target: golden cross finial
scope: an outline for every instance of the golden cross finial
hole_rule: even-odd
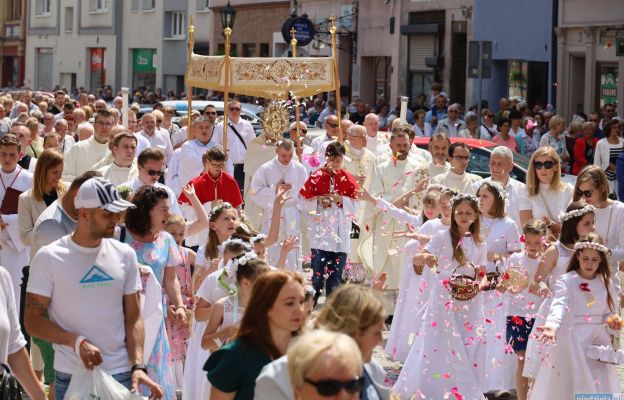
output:
[[[335,35],[336,31],[335,22],[335,18],[334,14],[331,14],[329,20],[330,18],[331,25],[329,29],[330,33],[333,35]]]
[[[296,30],[293,26],[290,31],[291,35],[291,38],[295,38],[296,34]]]

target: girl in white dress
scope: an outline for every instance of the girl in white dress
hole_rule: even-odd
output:
[[[516,382],[517,396],[518,400],[527,400],[528,380],[521,375],[524,367],[525,352],[529,336],[534,323],[535,310],[541,305],[543,298],[529,292],[528,280],[533,278],[537,270],[541,257],[547,232],[547,227],[545,221],[533,219],[523,226],[523,235],[521,239],[524,243],[525,250],[521,253],[516,253],[510,256],[505,265],[502,284],[500,290],[506,290],[509,298],[509,304],[506,329],[506,341],[509,348],[517,355]],[[527,285],[523,290],[519,291],[518,283],[511,275],[513,269],[526,273]]]
[[[544,325],[540,326],[541,334],[540,339],[548,344],[549,355],[548,362],[542,364],[530,394],[531,400],[572,399],[578,394],[620,393],[621,389],[616,365],[596,360],[587,356],[589,345],[611,345],[610,334],[619,337],[622,323],[618,315],[620,310],[616,305],[617,299],[612,281],[608,258],[609,249],[603,245],[599,235],[589,234],[578,241],[574,247],[575,251],[567,268],[567,272],[557,281],[553,300]]]
[[[385,346],[386,354],[396,361],[405,361],[418,327],[422,309],[426,303],[427,297],[423,295],[427,285],[424,278],[414,272],[412,257],[422,250],[423,245],[427,243],[433,234],[440,230],[440,216],[442,197],[437,191],[431,191],[426,194],[423,200],[423,211],[421,215],[416,215],[403,210],[384,200],[371,195],[368,191],[364,190],[360,199],[373,202],[378,208],[400,223],[406,224],[413,229],[417,229],[416,233],[405,233],[401,235],[412,237],[406,244],[404,248],[405,256],[405,265],[400,285],[388,339]],[[448,191],[444,197],[447,218],[446,227],[450,224],[450,199],[456,192]],[[420,231],[428,223],[428,228],[424,232]]]
[[[209,273],[218,269],[220,262],[219,246],[228,239],[236,230],[239,221],[238,212],[227,203],[223,204],[212,209],[209,218],[209,231],[207,244],[199,248],[196,256],[195,269],[191,284],[192,290],[196,295],[205,278]],[[201,384],[205,378],[202,368],[208,356],[201,348],[201,338],[206,325],[206,320],[209,315],[209,305],[206,301],[200,308],[199,300],[196,296],[196,305],[191,332],[187,348],[187,355],[184,366],[183,389],[183,399],[193,400],[201,397]]]
[[[552,301],[552,291],[557,280],[566,270],[569,260],[573,253],[574,245],[580,237],[588,234],[594,231],[594,216],[593,207],[579,202],[573,202],[567,209],[565,214],[561,216],[562,227],[559,241],[552,244],[545,250],[529,288],[530,293],[546,298],[539,308],[535,307],[535,321],[527,345],[523,375],[528,378],[535,379],[541,362],[544,357],[543,346],[537,340],[536,326],[542,326]]]
[[[252,286],[257,277],[271,270],[266,262],[255,257],[255,253],[244,253],[233,258],[227,265],[228,275],[235,276],[236,282],[228,292],[236,292],[216,301],[210,310],[210,315],[202,339],[202,349],[210,353],[214,352],[233,338],[238,330],[238,324],[241,320],[250,295]],[[208,380],[204,379],[201,399],[205,399],[210,397],[211,386]]]
[[[451,225],[449,230],[438,232],[425,247],[424,251],[416,255],[413,261],[418,273],[423,271],[425,265],[435,267],[437,273],[432,279],[432,284],[427,287],[429,302],[423,316],[421,333],[415,339],[404,366],[392,391],[402,399],[408,399],[412,397],[427,399],[442,399],[448,396],[459,395],[466,399],[483,399],[481,378],[484,376],[485,358],[484,348],[482,344],[484,331],[483,323],[484,319],[480,294],[468,301],[458,301],[452,297],[448,287],[449,281],[454,272],[473,275],[478,279],[478,275],[485,272],[485,266],[487,262],[487,250],[481,238],[478,204],[478,199],[473,196],[462,194],[453,198],[451,214]],[[473,271],[467,263],[471,263],[477,269]]]
[[[547,146],[538,149],[532,154],[527,173],[526,191],[520,198],[520,218],[523,225],[533,219],[543,220],[548,225],[553,235],[558,238],[561,227],[560,214],[564,213],[566,208],[572,201],[574,190],[571,184],[561,181],[561,166],[557,152],[554,148]]]
[[[500,272],[500,263],[512,254],[521,250],[520,233],[515,221],[505,215],[505,206],[506,192],[502,185],[495,181],[484,181],[476,192],[479,199],[479,209],[481,213],[481,234],[486,244],[488,257],[487,272]],[[508,299],[500,290],[488,290],[481,294],[484,307],[486,322],[486,357],[488,361],[483,392],[507,390],[515,387],[515,374],[516,362],[512,354],[506,350],[506,342],[505,337],[508,306]]]
[[[393,318],[385,349],[386,353],[396,361],[405,362],[415,336],[418,335],[423,312],[428,301],[426,294],[427,288],[430,284],[431,272],[427,268],[420,276],[414,272],[413,258],[429,241],[433,235],[440,231],[447,230],[450,224],[451,214],[451,198],[458,193],[451,190],[444,190],[440,197],[441,218],[428,219],[413,235],[407,234],[414,238],[407,242],[405,249],[406,257],[405,265]]]

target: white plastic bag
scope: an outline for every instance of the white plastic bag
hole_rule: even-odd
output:
[[[97,366],[92,370],[87,370],[84,366],[82,362],[79,362],[73,374],[67,391],[64,400],[82,400],[86,399],[101,400],[139,400],[144,399],[139,395],[131,393],[128,389],[115,380],[112,376]]]

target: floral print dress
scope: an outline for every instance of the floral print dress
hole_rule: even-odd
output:
[[[190,336],[190,326],[181,327],[175,324],[171,320],[167,319],[167,333],[170,340],[172,362],[180,361],[184,363],[186,352],[186,348],[188,340]],[[188,253],[188,249],[183,247],[178,249],[181,251],[182,263],[177,267],[176,271],[184,305],[189,309],[193,309],[194,299],[191,287],[191,266],[189,262]]]
[[[175,240],[168,232],[161,232],[154,242],[146,243],[138,241],[132,237],[131,233],[127,230],[123,241],[131,246],[136,253],[139,264],[150,267],[164,290],[164,274],[166,266],[178,268],[183,264],[183,260]],[[147,363],[148,374],[154,381],[162,386],[165,400],[176,400],[176,393],[171,350],[166,330],[166,312],[164,312],[158,335],[151,354]],[[149,390],[142,386],[141,395],[149,395]],[[167,310],[165,298],[163,293],[163,310]],[[146,280],[142,278],[144,291]]]

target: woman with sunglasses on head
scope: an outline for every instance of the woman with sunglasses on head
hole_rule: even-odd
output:
[[[622,202],[613,200],[608,197],[610,192],[610,184],[604,171],[598,165],[591,165],[582,169],[577,178],[574,194],[574,201],[582,201],[595,207],[596,223],[596,233],[602,237],[606,245],[611,251],[611,261],[615,267],[617,261],[624,261],[624,205]],[[616,272],[620,269],[614,267],[612,273],[619,294],[620,290],[619,280],[615,278]]]
[[[599,140],[596,146],[596,151],[593,164],[600,167],[604,171],[609,183],[609,193],[617,193],[616,166],[617,157],[624,152],[624,139],[619,136],[620,124],[617,119],[610,119],[603,127],[604,138]]]
[[[558,155],[554,148],[546,146],[538,148],[532,155],[527,172],[526,191],[520,199],[520,213],[521,223],[525,224],[532,219],[541,219],[547,224],[552,235],[557,238],[561,228],[561,223],[558,218],[572,201],[574,189],[571,185],[561,181],[561,166]]]
[[[117,233],[117,237],[121,242],[129,244],[136,252],[142,278],[143,288],[146,292],[149,287],[150,275],[154,276],[163,289],[162,304],[164,310],[168,309],[173,317],[174,325],[187,325],[186,314],[187,309],[184,305],[177,275],[177,271],[183,260],[174,238],[165,230],[170,216],[170,211],[167,190],[152,186],[143,186],[133,195],[132,202],[137,207],[126,210],[125,223]],[[175,385],[170,346],[165,326],[165,318],[168,312],[164,312],[162,320],[153,326],[147,326],[146,331],[154,330],[158,331],[146,365],[148,375],[163,387],[166,399],[175,399]],[[168,299],[168,305],[165,301],[164,293]]]
[[[245,400],[254,398],[255,381],[264,366],[284,355],[292,338],[300,331],[303,323],[303,306],[304,298],[303,279],[297,273],[281,271],[273,271],[264,274],[256,279],[235,340],[227,344],[212,354],[204,366],[211,388],[211,400],[223,400],[228,399]]]
[[[574,245],[581,237],[595,231],[595,220],[594,207],[581,202],[573,202],[567,208],[565,213],[560,218],[562,223],[559,240],[549,246],[544,252],[535,274],[530,281],[529,292],[546,298],[533,317],[535,319],[532,331],[527,344],[523,376],[534,380],[544,357],[543,353],[544,349],[535,339],[536,327],[543,325],[545,315],[550,307],[552,293],[555,283],[564,272],[574,251]]]
[[[385,316],[384,303],[372,289],[357,285],[348,284],[338,289],[331,295],[314,322],[314,329],[345,333],[355,340],[364,363],[364,370],[359,376],[363,377],[360,394],[355,399],[378,400],[388,400],[390,387],[385,386],[384,381],[385,373],[382,366],[373,358],[373,349],[381,343]],[[256,381],[255,399],[288,400],[295,400],[297,393],[297,385],[292,386],[288,376],[288,371],[298,360],[289,361],[288,355],[271,363],[264,368]],[[339,392],[334,388],[334,393],[328,397],[335,395]]]
[[[298,338],[289,349],[288,354],[291,361],[288,365],[288,373],[291,385],[294,389],[294,400],[316,400],[329,399],[356,400],[361,398],[360,394],[364,379],[362,375],[363,371],[362,360],[355,342],[352,338],[344,334],[322,330],[316,330],[305,334]]]

